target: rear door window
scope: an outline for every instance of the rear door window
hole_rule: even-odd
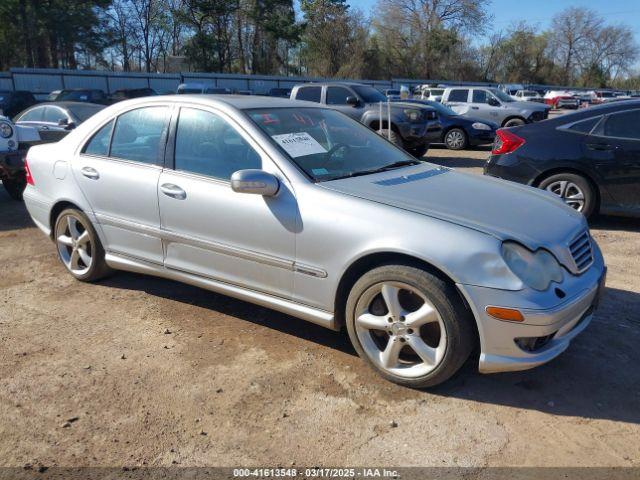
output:
[[[624,138],[627,139],[640,140],[640,110],[634,110],[630,111],[612,114],[607,118],[604,127],[604,135],[608,137]]]
[[[22,122],[37,122],[42,120],[44,110],[43,106],[38,108],[34,108],[25,113],[16,120]]]
[[[115,127],[111,144],[110,156],[149,164],[158,164],[160,159],[160,145],[166,125],[169,111],[168,107],[145,107],[126,112],[118,117]]]
[[[450,91],[449,97],[447,101],[452,102],[459,102],[467,103],[468,101],[468,96],[469,90],[467,89],[455,89]]]
[[[589,134],[598,123],[602,117],[598,116],[589,119],[578,122],[568,127],[568,130],[578,133],[585,134]]]
[[[318,86],[312,87],[302,87],[297,91],[296,98],[298,100],[312,101],[313,102],[320,103],[321,99],[321,93],[322,87]]]

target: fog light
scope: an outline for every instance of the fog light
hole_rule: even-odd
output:
[[[507,308],[499,307],[488,306],[486,309],[487,314],[497,319],[504,321],[509,321],[520,322],[524,321],[524,317],[519,310]]]

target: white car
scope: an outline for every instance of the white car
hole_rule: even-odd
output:
[[[538,92],[531,90],[518,90],[515,95],[512,95],[512,98],[517,101],[529,101],[541,103],[544,103],[544,99]]]

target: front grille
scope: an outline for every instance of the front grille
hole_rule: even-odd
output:
[[[576,267],[579,273],[585,272],[593,262],[593,252],[589,232],[585,230],[585,231],[578,235],[569,245],[570,252]]]

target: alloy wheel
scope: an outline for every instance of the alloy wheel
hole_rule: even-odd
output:
[[[441,316],[433,304],[424,294],[411,285],[400,282],[383,282],[372,286],[363,293],[356,306],[355,330],[361,345],[372,362],[381,369],[398,376],[406,378],[413,378],[423,376],[434,370],[441,362],[445,353],[447,342],[446,331]]]
[[[55,235],[59,254],[61,259],[70,272],[79,276],[86,274],[91,267],[93,260],[92,256],[94,250],[89,232],[82,220],[71,214],[67,214],[57,222]]]
[[[585,204],[585,195],[581,188],[573,182],[565,180],[559,180],[554,182],[553,182],[546,187],[546,190],[560,197],[568,205],[580,212],[583,211]]]

